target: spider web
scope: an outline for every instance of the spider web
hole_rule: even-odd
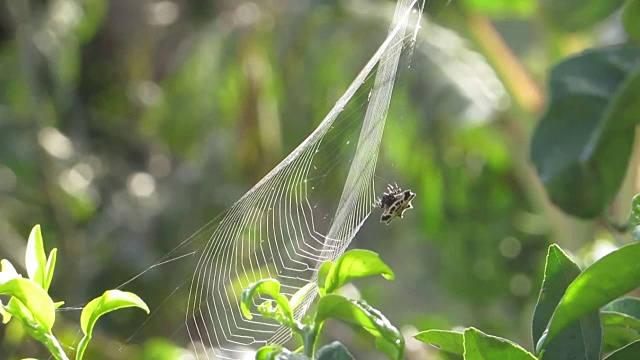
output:
[[[204,244],[202,248],[167,261],[158,263],[147,270],[179,258],[190,258],[197,261],[188,287],[189,291],[184,322],[197,357],[208,359],[241,359],[251,355],[251,351],[267,344],[284,344],[291,336],[291,332],[270,319],[266,319],[254,309],[252,320],[245,319],[240,312],[240,292],[251,283],[267,278],[276,278],[281,284],[281,292],[289,296],[316,279],[318,268],[322,262],[336,259],[344,252],[370,213],[375,196],[374,175],[378,154],[401,54],[406,50],[411,53],[419,25],[409,32],[409,22],[413,13],[418,17],[414,24],[419,24],[422,9],[414,9],[419,0],[399,0],[386,38],[316,129],[283,160],[235,203],[217,220],[211,222],[168,254],[164,259],[190,244]],[[316,290],[307,293],[294,314],[298,320],[302,317],[316,296]],[[253,303],[257,305],[265,299],[257,298]]]
[[[290,296],[303,286],[315,280],[318,266],[326,260],[333,260],[343,253],[370,213],[374,196],[374,172],[391,95],[410,16],[416,1],[400,0],[387,38],[313,133],[229,209],[212,233],[204,234],[208,239],[197,263],[191,283],[185,319],[189,336],[197,354],[206,357],[237,359],[245,355],[246,347],[255,347],[273,343],[285,343],[291,336],[290,331],[255,311],[253,320],[242,318],[239,305],[239,292],[250,283],[266,278],[275,278],[280,281],[282,292]],[[334,123],[377,66],[377,71],[357,143],[353,144],[343,136],[349,131],[341,131]],[[345,173],[333,167],[332,152],[344,153],[353,150],[351,161],[337,205],[329,222],[317,206],[331,194],[320,190],[330,171],[340,174]],[[310,291],[294,313],[298,319],[302,316],[314,298],[316,291]],[[353,127],[357,122],[347,120],[346,128]]]

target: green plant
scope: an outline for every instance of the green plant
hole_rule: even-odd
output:
[[[30,336],[44,344],[55,359],[68,359],[58,340],[53,334],[52,329],[55,322],[55,309],[61,306],[64,302],[54,302],[47,292],[53,278],[57,255],[57,248],[52,249],[48,257],[46,256],[40,226],[36,224],[30,233],[26,249],[25,260],[28,278],[22,278],[8,260],[3,259],[0,263],[0,293],[11,296],[7,304],[0,303],[0,312],[3,317],[3,324],[7,323],[12,319],[19,321]],[[137,307],[149,312],[147,305],[135,294],[118,290],[106,290],[103,295],[92,300],[83,308],[81,316],[81,326],[84,336],[77,347],[75,359],[79,360],[83,358],[84,353],[92,336],[94,327],[97,321],[102,315],[121,308],[132,307]]]
[[[567,214],[586,219],[604,218],[611,227],[620,232],[630,232],[636,242],[640,240],[640,194],[633,197],[630,216],[624,224],[616,224],[608,218],[608,208],[619,191],[636,145],[635,128],[640,122],[640,69],[638,61],[640,48],[629,44],[589,50],[561,62],[551,70],[549,104],[533,135],[531,146],[531,159],[552,202]],[[460,355],[467,359],[610,359],[640,359],[640,298],[624,296],[640,286],[640,242],[620,247],[582,270],[556,243],[548,248],[544,276],[532,321],[533,353],[506,339],[485,334],[470,326],[463,333],[435,329],[423,331],[414,337],[421,341],[438,346],[441,350]],[[630,1],[625,11],[625,20],[637,13],[637,2]]]
[[[439,330],[425,330],[414,337],[421,341],[438,346],[441,350],[460,355],[469,360],[480,359],[600,359],[603,353],[607,354],[606,360],[640,358],[640,298],[623,296],[640,285],[640,242],[620,247],[583,270],[555,243],[548,248],[543,282],[532,320],[532,332],[535,355],[509,340],[485,334],[471,327],[462,332]],[[633,199],[632,217],[639,216],[640,195]]]
[[[276,320],[280,324],[289,328],[301,338],[303,345],[300,352],[292,352],[277,345],[270,345],[262,348],[257,352],[256,359],[260,360],[275,359],[281,360],[290,359],[353,359],[346,348],[337,341],[316,350],[318,338],[324,322],[330,318],[334,318],[362,328],[374,336],[376,347],[393,359],[402,359],[404,351],[404,339],[400,333],[381,312],[368,305],[365,301],[349,299],[335,293],[340,287],[353,280],[374,275],[381,275],[390,280],[394,278],[392,270],[379,258],[378,254],[365,250],[357,249],[346,252],[334,262],[329,261],[322,264],[319,270],[317,284],[311,283],[303,287],[289,299],[280,292],[280,283],[274,279],[265,279],[252,284],[241,293],[241,311],[248,320],[253,317],[251,310],[254,296],[258,294],[268,294],[272,299],[263,302],[256,307],[262,316]],[[300,321],[293,316],[296,308],[300,306],[305,298],[312,291],[317,291],[319,298],[314,314],[307,313]]]

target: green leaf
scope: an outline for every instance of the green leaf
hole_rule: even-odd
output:
[[[262,303],[264,304],[263,309],[273,309],[274,312],[280,313],[288,320],[290,324],[294,321],[292,310],[286,297],[280,293],[280,283],[274,279],[264,279],[257,282],[253,283],[246,289],[242,291],[240,304],[241,308],[241,313],[250,321],[253,317],[250,310],[253,303],[253,298],[255,294],[265,294],[269,295],[274,299],[278,306],[277,308],[270,307],[269,302]],[[268,314],[263,313],[266,317]]]
[[[509,340],[489,335],[472,327],[465,329],[464,335],[464,360],[491,360],[495,359],[506,360],[536,360],[536,357],[515,343]],[[558,359],[554,357],[549,357],[549,359]]]
[[[640,340],[629,344],[626,346],[612,353],[605,358],[605,360],[636,360],[640,358]]]
[[[354,358],[345,346],[339,342],[335,340],[333,343],[326,345],[319,349],[316,353],[316,360],[353,360]]]
[[[28,239],[25,256],[25,261],[28,277],[36,283],[46,289],[45,287],[46,281],[46,276],[45,272],[47,261],[44,248],[40,225],[35,225],[32,229]]]
[[[1,260],[0,261],[0,274],[2,275],[0,278],[0,282],[3,282],[9,280],[13,278],[17,278],[21,277],[17,272],[14,266],[8,260],[4,259],[3,259]]]
[[[289,301],[290,308],[291,308],[294,312],[297,307],[301,305],[305,298],[315,289],[316,285],[316,284],[312,282],[307,284],[294,293]]]
[[[624,176],[634,141],[635,126],[640,120],[636,114],[640,112],[640,74],[637,70],[640,57],[640,49],[628,46],[619,46],[590,50],[564,61],[553,68],[550,77],[550,92],[549,105],[533,134],[531,145],[531,158],[552,202],[569,214],[584,218],[593,218],[601,214],[616,194]]]
[[[9,301],[8,305],[3,308],[10,316],[8,320],[15,316],[19,318],[22,323],[29,327],[37,328],[40,330],[45,328],[40,325],[40,321],[36,319],[32,313],[21,301],[14,297],[12,297]],[[34,329],[26,329],[29,331]],[[40,331],[41,333],[44,331]]]
[[[573,31],[586,30],[606,18],[622,5],[623,0],[565,0],[561,1],[553,0],[541,0],[540,3],[546,17],[551,24],[560,29],[567,31]]]
[[[100,317],[105,314],[122,308],[137,307],[149,313],[149,309],[143,300],[139,298],[136,294],[119,290],[108,290],[103,293],[103,295],[92,300],[83,308],[81,315],[81,328],[84,334],[91,336],[95,324]]]
[[[533,344],[537,343],[546,328],[557,305],[560,301],[571,282],[580,274],[581,270],[558,245],[554,244],[549,246],[546,257],[543,280],[537,302],[534,311],[532,323],[532,328]]]
[[[621,297],[623,298],[616,299],[603,307],[602,310],[607,311],[611,311],[620,313],[628,315],[637,319],[640,319],[640,298],[632,297]]]
[[[360,249],[356,249],[347,252],[337,259],[328,272],[324,288],[326,293],[331,293],[342,286],[351,281],[360,278],[376,275],[380,275],[390,280],[394,279],[394,272],[380,259],[379,255],[372,251]]]
[[[333,267],[334,263],[331,261],[325,261],[320,267],[318,271],[318,276],[317,281],[319,294],[323,297],[326,293],[326,289],[325,289],[327,278],[332,267]]]
[[[640,299],[631,297],[624,297],[613,301],[602,308],[601,315],[602,323],[604,327],[604,352],[610,351],[619,348],[639,339],[640,339]]]
[[[601,311],[601,317],[603,326],[619,326],[627,328],[635,329],[636,331],[640,330],[640,319],[630,316],[626,314],[613,311]]]
[[[430,330],[422,331],[413,337],[418,340],[436,347],[441,350],[462,356],[464,352],[463,333],[459,332],[443,330],[432,329]]]
[[[640,334],[636,331],[632,329],[621,326],[604,326],[603,353],[609,353],[627,345],[630,343],[640,339]]]
[[[603,352],[609,352],[619,348],[639,339],[640,339],[640,320],[631,316],[621,313],[610,311],[602,311],[601,316],[604,334],[603,341]]]
[[[640,243],[635,243],[623,247],[608,254],[583,271],[571,284],[567,289],[564,296],[554,312],[547,328],[546,334],[541,337],[536,346],[537,350],[543,348],[567,326],[586,314],[597,310],[609,302],[627,293],[640,285]]]
[[[536,344],[542,336],[554,312],[572,281],[580,275],[580,269],[559,246],[552,244],[548,249],[545,266],[544,277],[537,303],[534,312],[532,323],[532,329],[533,343]],[[550,342],[545,348],[545,357],[563,359],[580,354],[580,358],[599,360],[600,356],[602,339],[602,331],[599,312],[595,310],[583,316],[576,322],[570,325],[561,332],[554,341]]]
[[[261,347],[256,353],[255,360],[275,360],[277,355],[281,353],[285,350],[282,346],[275,344],[271,345],[269,345]]]
[[[149,309],[145,302],[135,294],[130,292],[126,292],[119,290],[106,290],[103,295],[92,300],[83,308],[80,321],[82,331],[85,335],[81,340],[78,346],[76,354],[76,360],[82,359],[85,351],[92,336],[93,329],[98,319],[105,314],[119,309],[131,307],[139,307],[149,314]]]
[[[48,258],[47,257],[47,262],[45,268],[45,279],[44,288],[47,292],[49,288],[53,278],[57,256],[57,248],[55,248],[51,250],[51,251]]]
[[[640,19],[640,0],[627,0],[623,8],[622,17],[622,22],[629,38],[636,41],[640,41],[640,22],[637,20]]]
[[[0,284],[0,294],[4,294],[12,296],[19,301],[22,306],[30,313],[24,314],[23,318],[36,321],[38,325],[42,326],[47,332],[50,331],[55,321],[55,312],[54,303],[45,290],[38,284],[31,280],[22,278],[14,278]],[[19,316],[15,312],[11,312],[13,316]]]
[[[393,354],[387,353],[387,355],[394,359],[402,359],[404,351],[404,338],[382,313],[367,304],[363,301],[351,300],[339,295],[332,294],[328,294],[319,299],[316,312],[315,323],[319,325],[324,321],[330,318],[335,318],[353,324],[358,325],[373,335],[377,339],[384,340],[394,348]]]

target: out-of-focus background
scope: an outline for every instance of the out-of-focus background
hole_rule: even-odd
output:
[[[340,0],[236,1],[210,0],[3,0],[0,4],[0,256],[22,267],[27,234],[34,224],[41,223],[47,249],[59,247],[58,266],[50,293],[69,307],[59,312],[55,330],[69,347],[79,340],[76,307],[142,272],[237,200],[314,129],[384,38],[395,4],[391,1]],[[471,326],[530,345],[530,323],[548,244],[555,241],[587,263],[609,248],[610,236],[602,224],[571,219],[551,206],[528,159],[529,135],[544,107],[547,69],[558,60],[589,47],[624,42],[618,9],[623,1],[472,0],[428,1],[411,62],[403,63],[385,131],[376,183],[381,191],[389,180],[416,192],[415,209],[388,227],[379,223],[375,212],[351,246],[375,250],[396,271],[396,280],[370,279],[356,283],[357,291],[409,335],[420,329]],[[146,317],[126,310],[101,320],[90,348],[91,358],[120,359],[172,359],[189,345],[176,331],[184,320],[184,291],[166,301],[173,313],[137,330]],[[166,280],[188,278],[189,264],[153,268],[126,289],[158,303],[167,299]],[[0,358],[46,357],[43,347],[22,333],[18,324],[0,325]],[[345,326],[332,323],[326,340],[341,339],[359,358],[374,359],[371,343]],[[612,208],[613,217],[624,217],[636,184],[632,173]],[[446,358],[444,354],[409,340],[407,359]]]

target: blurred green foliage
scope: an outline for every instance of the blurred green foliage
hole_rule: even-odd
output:
[[[52,298],[64,298],[70,307],[55,324],[65,346],[77,344],[79,311],[72,308],[148,270],[129,287],[152,306],[162,303],[170,309],[161,326],[140,326],[145,318],[136,314],[111,314],[95,331],[89,358],[155,359],[163,347],[179,353],[188,341],[176,332],[183,323],[184,292],[167,298],[189,275],[190,264],[176,260],[168,266],[149,267],[190,235],[226,209],[312,131],[385,36],[394,3],[386,1],[241,1],[7,0],[0,3],[0,256],[20,266],[25,244],[23,237],[34,223],[41,223],[51,245],[60,249],[59,268],[51,288]],[[374,249],[393,267],[397,280],[381,289],[377,279],[357,282],[362,296],[410,335],[419,329],[472,326],[525,344],[530,337],[530,318],[548,244],[553,241],[590,263],[604,247],[630,240],[602,233],[604,222],[576,220],[560,212],[550,201],[528,158],[529,140],[543,108],[547,71],[559,60],[587,48],[624,42],[626,34],[620,16],[622,1],[429,1],[410,65],[401,72],[389,113],[379,166],[378,188],[395,181],[417,193],[414,211],[387,228],[373,217],[364,225],[353,246]],[[628,200],[637,190],[638,147],[633,145],[629,171],[617,194],[610,189],[605,201],[610,217],[621,222],[628,213]],[[0,352],[11,358],[43,355],[43,350],[15,328],[0,326]],[[357,358],[376,359],[367,346],[337,325],[325,331],[347,345]],[[407,343],[407,358],[441,357],[422,345]],[[636,38],[632,22],[626,19],[624,27]],[[631,14],[637,1],[629,0],[625,14]]]
[[[636,123],[639,110],[637,99],[640,92],[640,75],[636,69],[640,48],[635,47],[599,48],[562,62],[552,70],[550,84],[550,103],[533,136],[531,157],[549,193],[550,199],[567,213],[586,218],[596,217],[604,211],[615,196],[624,178],[634,146]]]

